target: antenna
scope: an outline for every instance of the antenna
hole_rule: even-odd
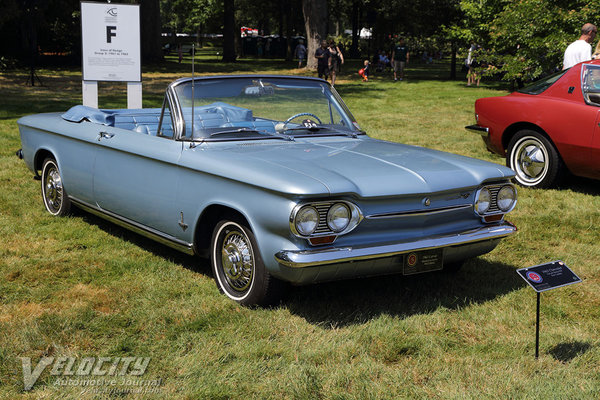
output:
[[[194,131],[194,102],[195,98],[194,89],[194,77],[195,55],[195,43],[192,43],[192,99],[191,122],[191,126],[190,139],[193,139]]]

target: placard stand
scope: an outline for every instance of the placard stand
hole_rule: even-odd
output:
[[[555,261],[526,268],[521,268],[516,271],[529,285],[532,289],[536,291],[537,296],[536,315],[536,328],[535,351],[535,358],[539,359],[539,342],[540,320],[540,312],[541,292],[581,282],[581,279],[560,260]]]
[[[539,357],[539,341],[540,321],[540,303],[541,293],[537,291],[537,301],[536,322],[536,331],[535,358],[538,359]]]
[[[82,95],[83,105],[89,107],[98,108],[98,81],[88,81],[82,80]]]

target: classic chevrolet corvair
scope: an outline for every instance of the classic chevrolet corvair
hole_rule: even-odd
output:
[[[266,304],[280,296],[284,281],[302,284],[360,276],[393,273],[411,274],[439,270],[457,270],[464,260],[492,251],[501,239],[517,229],[503,218],[516,204],[516,189],[510,182],[514,175],[511,170],[500,165],[428,149],[372,139],[365,134],[334,89],[321,79],[277,76],[224,76],[177,80],[168,86],[162,109],[102,110],[77,105],[65,113],[36,114],[19,119],[22,147],[18,154],[41,180],[43,202],[51,215],[66,215],[72,204],[186,253],[209,256],[216,284],[225,295],[242,304]]]

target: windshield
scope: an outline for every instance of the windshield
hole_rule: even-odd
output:
[[[253,139],[265,137],[320,135],[355,135],[361,132],[354,118],[338,95],[326,83],[309,79],[257,77],[195,79],[193,87],[191,80],[177,84],[174,89],[184,122],[183,137],[188,140],[209,140]]]
[[[567,69],[560,71],[537,81],[520,89],[516,91],[521,93],[537,95],[543,92],[551,86],[569,70]]]

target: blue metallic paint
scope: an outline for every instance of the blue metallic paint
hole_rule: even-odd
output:
[[[176,238],[183,243],[197,243],[196,228],[204,210],[211,205],[223,205],[245,216],[256,238],[266,267],[276,277],[296,283],[305,283],[351,276],[393,272],[398,270],[397,264],[371,260],[318,267],[294,268],[280,264],[274,255],[284,251],[290,254],[314,248],[306,240],[294,236],[289,230],[289,216],[299,202],[336,199],[353,201],[367,218],[350,234],[338,237],[334,248],[380,246],[386,243],[411,242],[446,235],[454,235],[486,226],[471,208],[461,208],[440,216],[427,214],[381,219],[369,219],[369,215],[424,210],[424,195],[431,200],[431,208],[473,204],[475,191],[485,182],[506,182],[514,176],[511,170],[500,165],[423,148],[376,140],[363,135],[356,137],[304,137],[291,141],[271,140],[193,143],[172,140],[85,121],[77,123],[64,121],[57,112],[24,117],[19,120],[24,160],[32,171],[35,154],[43,149],[53,154],[63,175],[64,186],[72,197]],[[492,250],[499,243],[497,237],[460,248],[447,249],[449,260],[475,256]],[[179,224],[182,214],[189,229],[183,230]],[[111,138],[99,138],[100,131],[115,135]]]

